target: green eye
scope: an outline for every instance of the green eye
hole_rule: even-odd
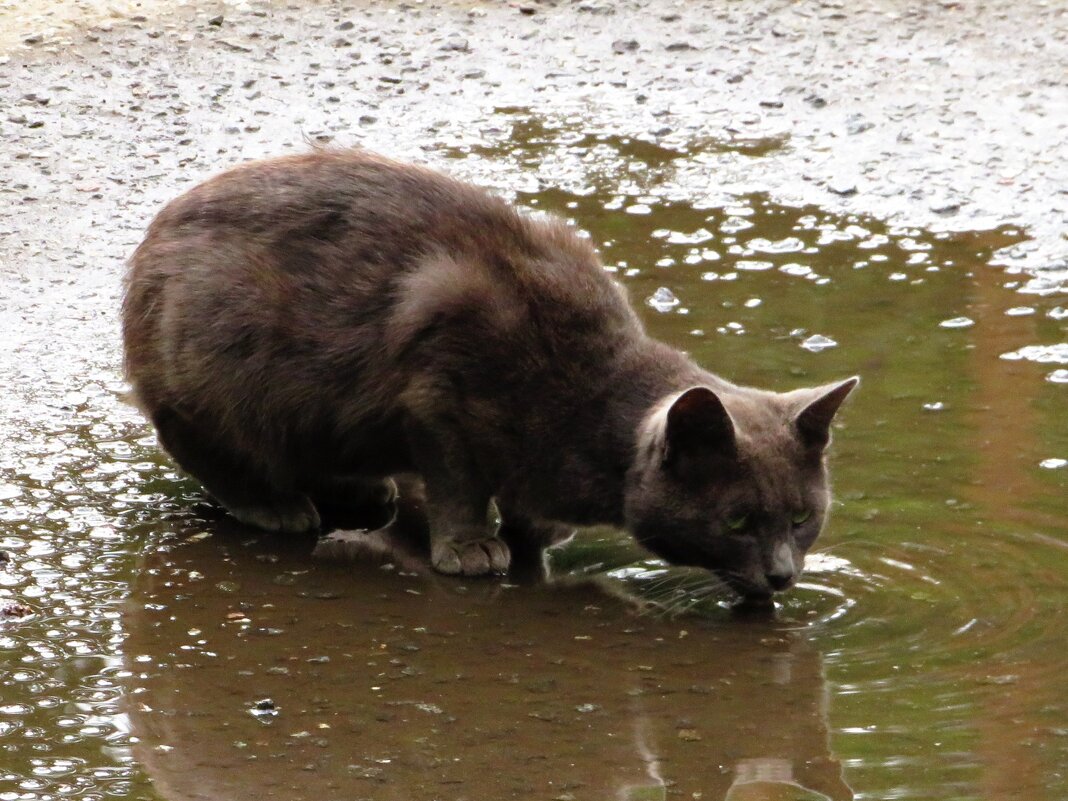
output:
[[[803,510],[793,514],[792,519],[793,526],[799,526],[808,521],[811,516],[811,510]]]
[[[739,515],[734,517],[729,518],[725,521],[725,525],[728,530],[735,531],[739,531],[744,529],[748,526],[749,519],[749,515]]]

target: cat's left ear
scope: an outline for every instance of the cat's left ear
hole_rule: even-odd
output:
[[[736,453],[736,434],[733,420],[720,399],[710,388],[696,385],[677,396],[668,410],[665,424],[663,465],[679,477],[705,475],[712,460],[731,459]]]
[[[861,380],[855,376],[842,382],[811,390],[812,394],[816,396],[815,400],[809,401],[800,411],[795,418],[795,424],[802,441],[810,448],[822,450],[829,444],[831,422],[841,405]]]

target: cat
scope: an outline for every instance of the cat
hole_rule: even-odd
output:
[[[646,549],[672,563],[708,568],[744,597],[766,598],[793,585],[823,524],[830,498],[825,458],[832,419],[859,379],[780,394],[739,386],[702,369],[682,353],[648,336],[619,284],[604,270],[591,243],[561,220],[530,218],[483,189],[366,151],[337,149],[245,164],[200,184],[162,209],[131,258],[122,312],[127,377],[163,448],[240,522],[265,529],[296,533],[320,526],[319,510],[333,503],[390,504],[396,490],[389,476],[412,472],[424,479],[433,566],[444,574],[482,575],[506,571],[512,547],[560,542],[577,526],[607,524],[628,529]],[[499,530],[488,519],[491,499],[500,513]]]

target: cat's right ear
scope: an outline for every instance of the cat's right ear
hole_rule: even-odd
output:
[[[820,452],[829,444],[831,423],[840,406],[860,382],[860,378],[855,376],[841,382],[812,390],[816,397],[805,405],[796,416],[795,423],[802,440],[808,447]]]
[[[676,398],[669,409],[666,418],[663,462],[667,468],[685,470],[688,465],[713,458],[732,457],[736,452],[736,437],[734,423],[719,397],[710,388],[698,386],[688,389]]]

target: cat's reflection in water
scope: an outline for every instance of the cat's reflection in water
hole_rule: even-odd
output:
[[[527,583],[542,572],[538,557],[510,581],[441,579],[428,569],[418,509],[402,506],[390,524],[371,532],[340,531],[320,542],[265,536],[224,523],[149,556],[129,602],[127,651],[130,673],[129,710],[140,759],[166,799],[410,801],[512,798],[639,801],[686,798],[775,801],[784,798],[853,798],[828,747],[826,691],[820,655],[802,636],[768,620],[672,620],[635,614],[634,605],[592,582]]]
[[[715,752],[731,756],[722,763],[723,781],[706,790],[697,791],[701,796],[730,801],[835,801],[854,797],[842,779],[839,765],[829,756],[826,726],[827,714],[825,692],[814,709],[808,703],[809,699],[793,698],[794,694],[810,692],[822,685],[822,676],[803,672],[820,669],[819,654],[795,641],[773,654],[770,670],[758,672],[757,677],[770,679],[770,684],[759,680],[748,692],[757,692],[760,687],[773,697],[757,708],[769,708],[781,703],[783,719],[774,727],[765,720],[735,720],[738,729],[711,747]],[[666,801],[672,797],[667,790],[675,784],[667,778],[659,756],[672,746],[654,740],[650,715],[645,714],[642,697],[638,696],[634,702],[635,752],[641,759],[646,775],[641,780],[625,783],[614,797],[620,801]],[[681,739],[701,736],[699,732],[676,730]],[[815,740],[806,744],[802,739],[806,730]],[[790,716],[813,716],[817,719],[789,720]],[[763,732],[769,739],[761,743],[759,732]],[[765,755],[756,756],[762,749]]]

